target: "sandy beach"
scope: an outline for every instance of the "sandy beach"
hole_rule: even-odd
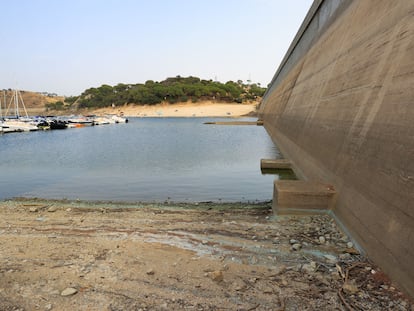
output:
[[[125,116],[132,117],[238,117],[255,113],[258,103],[248,103],[244,104],[228,103],[216,103],[208,101],[197,103],[184,103],[170,104],[166,103],[154,105],[146,105],[142,106],[129,104],[122,107],[96,109],[92,112],[97,115],[112,114],[119,114],[123,113]]]

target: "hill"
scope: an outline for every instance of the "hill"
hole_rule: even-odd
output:
[[[46,114],[91,113],[110,107],[114,111],[130,107],[141,106],[170,105],[179,103],[196,104],[208,103],[213,104],[258,104],[266,89],[257,84],[243,84],[241,80],[236,82],[230,81],[223,83],[211,80],[205,80],[195,77],[186,77],[176,76],[159,82],[150,80],[142,84],[126,84],[120,83],[114,86],[104,85],[87,89],[79,96],[65,97],[43,92],[20,91],[27,110],[30,115]],[[8,110],[4,107],[12,107],[11,102],[12,90],[5,90],[7,98],[6,105],[2,102],[3,114]]]
[[[24,91],[23,89],[20,93],[27,111],[29,115],[45,114],[45,107],[49,104],[53,104],[59,101],[64,101],[64,96],[58,96],[55,94],[51,94],[44,92]],[[2,111],[3,114],[14,114],[14,108],[12,100],[13,90],[9,89],[0,93],[0,99]],[[4,93],[6,99],[4,101]]]

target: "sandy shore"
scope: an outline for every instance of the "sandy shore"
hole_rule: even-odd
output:
[[[142,106],[138,105],[128,105],[121,107],[109,108],[105,108],[94,110],[93,113],[98,115],[105,114],[119,114],[122,112],[125,116],[134,117],[238,117],[253,113],[256,111],[257,103],[239,104],[217,103],[206,101],[207,102],[195,103],[160,104],[154,105],[146,105]]]
[[[0,201],[0,310],[207,310],[410,310],[411,305],[380,270],[359,254],[329,216],[277,217],[272,215],[269,204],[254,205],[201,203],[196,205],[152,204],[125,204],[35,200]]]

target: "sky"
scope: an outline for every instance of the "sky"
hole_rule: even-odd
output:
[[[269,84],[311,5],[314,0],[118,0],[0,0],[0,89],[17,88],[21,90],[56,93],[60,95],[75,96],[92,87],[98,87],[103,84],[115,85],[119,83],[143,83],[148,80],[161,81],[168,77],[183,76],[194,76],[204,79],[224,82],[241,80],[245,82],[259,83],[264,87]]]

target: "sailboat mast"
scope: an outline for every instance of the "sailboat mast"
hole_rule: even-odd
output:
[[[18,91],[18,94],[22,104],[23,110],[24,108],[25,117],[28,118],[29,118],[28,113],[25,106],[22,96],[20,91]]]
[[[18,98],[17,89],[15,89],[14,92],[14,99],[15,109],[16,117],[19,118],[20,116],[19,111]]]
[[[2,113],[2,103],[0,99],[0,122],[3,118]],[[4,94],[4,91],[3,92]]]

